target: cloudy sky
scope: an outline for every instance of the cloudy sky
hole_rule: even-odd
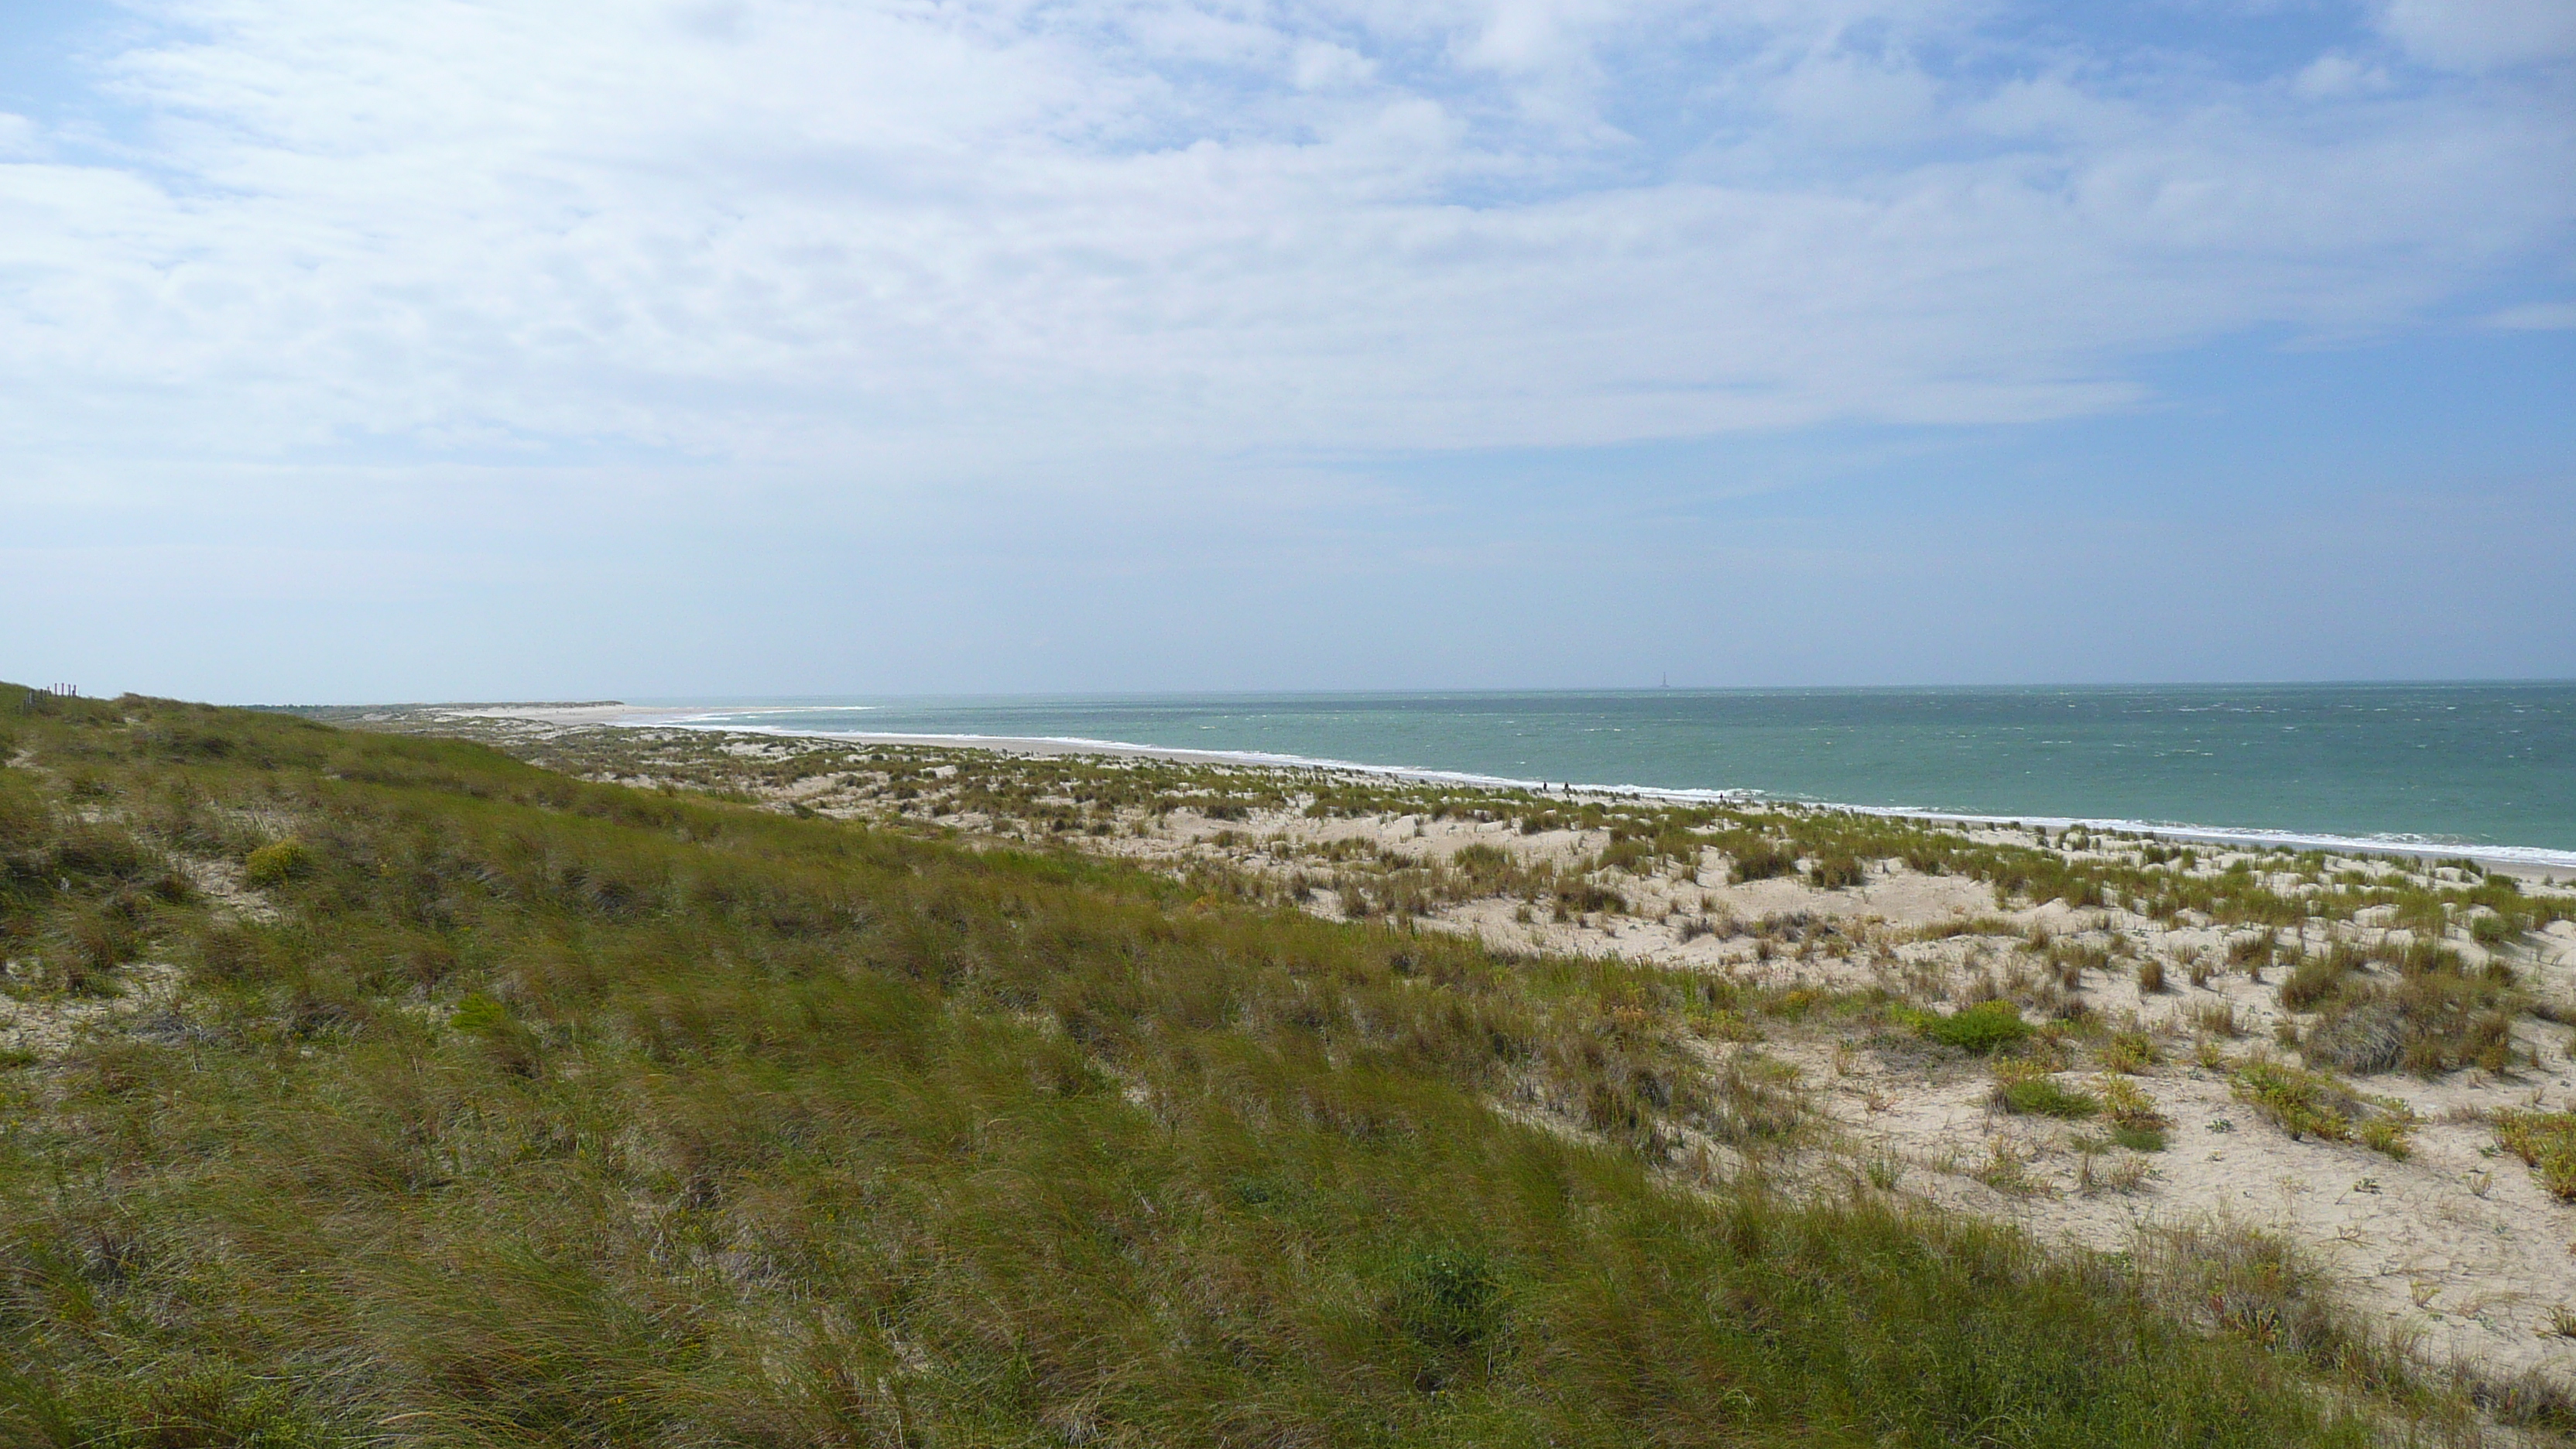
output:
[[[629,0],[10,0],[0,50],[0,678],[245,701],[1177,689],[2576,676],[2576,7],[2563,0],[2154,0],[2101,6],[1978,0]]]

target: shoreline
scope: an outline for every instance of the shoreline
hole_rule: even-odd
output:
[[[2079,827],[2184,844],[2398,857],[2422,861],[2465,859],[2519,879],[2553,884],[2576,875],[2576,849],[2415,841],[2397,837],[2356,837],[2294,830],[2152,822],[2110,817],[1982,814],[1804,799],[1747,788],[1705,789],[1524,779],[1426,767],[1396,766],[1239,750],[1204,750],[1072,737],[1009,736],[802,729],[734,722],[747,711],[601,704],[559,706],[479,705],[430,709],[464,718],[508,719],[560,727],[670,728],[894,746],[976,749],[1029,757],[1090,756],[1157,759],[1184,763],[1344,773],[1480,789],[1519,790],[1562,798],[1607,797],[1703,804],[1770,804],[1968,827],[2033,826],[2056,830]]]

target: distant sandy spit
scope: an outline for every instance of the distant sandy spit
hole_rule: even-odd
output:
[[[1065,738],[787,729],[742,723],[737,713],[694,708],[650,707],[621,704],[432,706],[428,713],[458,719],[508,720],[565,728],[593,726],[702,728],[726,733],[827,741],[837,744],[983,750],[1013,756],[1134,758],[1237,767],[1312,770],[1435,783],[1510,784],[1460,772],[1316,761],[1244,751],[1216,751]],[[1548,793],[1609,797],[1627,795],[1717,800],[1754,798],[1751,791],[1656,791],[1644,787],[1548,786]],[[726,715],[721,723],[702,722],[719,713]]]
[[[1318,762],[1242,751],[1210,751],[1098,741],[1030,737],[795,730],[747,725],[732,717],[719,725],[697,723],[717,711],[699,707],[643,706],[609,702],[564,705],[530,704],[432,706],[430,712],[460,719],[510,720],[554,728],[675,726],[869,745],[977,749],[1028,757],[1099,757],[1155,759],[1194,764],[1344,771],[1401,780],[1493,786],[1506,783],[1459,772]],[[1989,816],[1836,805],[1826,807],[1961,828],[2001,825],[2119,829],[2170,842],[2253,848],[2315,849],[2427,861],[2464,858],[2522,881],[2555,883],[2576,874],[2576,868],[2554,860],[2533,861],[2521,853],[2454,845],[2424,845],[2263,836],[2250,832],[2170,826],[2140,827],[2123,822],[2036,816]],[[1759,799],[1755,792],[1556,785],[1544,789],[1550,795],[1604,798],[1640,797],[1706,801]]]

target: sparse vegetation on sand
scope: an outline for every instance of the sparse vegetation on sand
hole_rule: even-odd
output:
[[[2268,1195],[2298,1251],[2341,1262],[2432,1261],[2402,1277],[2348,1270],[2338,1281],[2369,1312],[2401,1320],[2426,1363],[2469,1362],[2526,1386],[2487,1397],[2537,1414],[2528,1384],[2576,1380],[2576,1342],[2554,1332],[2551,1302],[2576,1302],[2562,1208],[2533,1181],[2491,1171],[2495,1114],[2576,1098],[2566,1023],[2576,1020],[2576,892],[2466,863],[2189,845],[2111,831],[1947,826],[1756,802],[1675,802],[1617,793],[1491,789],[1335,771],[638,728],[431,707],[343,712],[369,728],[471,734],[583,778],[689,789],[783,813],[840,817],[923,838],[1132,862],[1181,887],[1201,909],[1231,903],[1404,932],[1472,936],[1506,959],[1625,961],[1720,985],[1692,1009],[1684,1049],[1720,1076],[1719,1111],[1693,1124],[1645,1103],[1598,1102],[1604,1121],[1633,1122],[1692,1171],[1811,1197],[1832,1183],[1903,1183],[1877,1190],[2124,1251],[2128,1220],[2175,1223]],[[1992,1101],[1985,1073],[1919,1027],[1989,1001],[2015,1009],[2028,1035],[1988,1049],[1984,1062],[2061,1074],[2091,1066],[2105,1116],[2076,1125]],[[2263,1058],[2313,1074],[2335,1093],[2403,1103],[2407,1114],[2360,1112],[2343,1139],[2290,1131],[2234,1094],[2238,1069]],[[1565,1098],[1529,1087],[1504,1108],[1524,1119],[1597,1136]],[[2357,1173],[2351,1158],[2376,1144],[2400,1150]],[[2086,1209],[2105,1190],[2127,1200],[2118,1217]]]
[[[2559,1199],[2576,1199],[2576,1112],[2547,1112],[2507,1110],[2497,1114],[2495,1125],[2497,1144],[2532,1167],[2548,1190]]]
[[[0,1075],[0,1438],[30,1444],[1852,1444],[2360,1444],[2388,1425],[2458,1423],[2456,1402],[2410,1379],[2357,1377],[2332,1337],[2285,1338],[2258,1315],[2212,1318],[2123,1259],[2039,1247],[2016,1231],[1879,1194],[1803,1195],[1766,1182],[1763,1153],[1799,1137],[1798,1070],[1752,1050],[1757,1021],[1863,1020],[1869,1001],[1610,960],[1495,953],[1471,937],[1321,921],[1270,896],[1067,853],[966,848],[674,790],[584,783],[470,743],[343,732],[293,718],[155,702],[45,699],[0,721],[0,929],[13,1051]],[[909,789],[950,778],[888,761]]]

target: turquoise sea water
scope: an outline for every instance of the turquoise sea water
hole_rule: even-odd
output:
[[[1808,801],[2026,819],[2083,819],[2268,832],[2315,838],[2523,849],[2548,864],[2576,864],[2576,684],[1576,692],[743,701],[672,711],[694,722],[797,733],[884,733],[1091,740],[1463,774],[1501,779],[1677,790],[1748,790]]]

